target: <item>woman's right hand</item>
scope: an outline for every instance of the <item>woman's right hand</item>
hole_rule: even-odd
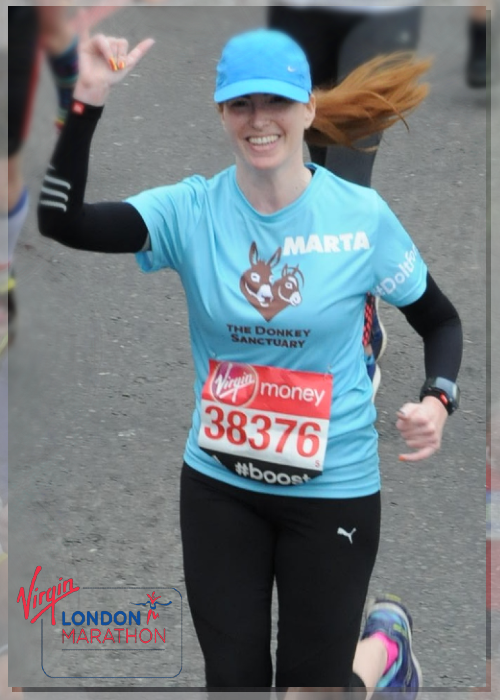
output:
[[[88,32],[84,30],[79,47],[79,76],[73,94],[74,99],[96,106],[103,106],[111,86],[121,81],[149,50],[154,45],[154,40],[150,38],[143,40],[130,53],[128,42],[125,38],[110,37],[100,34],[89,37]]]

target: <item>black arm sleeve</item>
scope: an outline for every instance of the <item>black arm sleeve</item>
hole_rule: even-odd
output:
[[[410,324],[422,338],[424,343],[424,356],[426,377],[442,377],[455,382],[459,371],[462,357],[463,342],[461,321],[454,306],[439,288],[428,272],[426,291],[415,303],[399,308]]]
[[[45,176],[38,204],[38,226],[42,234],[70,247],[90,251],[114,253],[134,253],[143,249],[148,238],[148,231],[144,221],[136,209],[127,202],[84,204],[91,141],[103,108],[82,105],[83,114],[70,110],[67,121],[56,145],[53,157]]]

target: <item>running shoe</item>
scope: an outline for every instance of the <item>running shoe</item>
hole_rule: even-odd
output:
[[[372,383],[372,401],[374,401],[377,392],[380,385],[381,379],[381,371],[377,363],[373,354],[365,354],[365,360],[367,372],[370,379]]]
[[[375,303],[374,307],[370,340],[375,359],[378,361],[382,356],[385,351],[387,344],[387,334],[385,329],[380,320],[379,311],[379,298],[375,296]]]
[[[398,597],[391,595],[376,597],[367,607],[365,627],[361,638],[364,639],[378,632],[383,634],[398,644],[399,650],[398,657],[378,683],[374,697],[379,698],[384,697],[383,690],[398,691],[405,694],[405,698],[412,700],[416,699],[422,683],[422,675],[420,667],[412,649],[412,620],[411,615]],[[386,693],[386,697],[391,697],[391,693]]]

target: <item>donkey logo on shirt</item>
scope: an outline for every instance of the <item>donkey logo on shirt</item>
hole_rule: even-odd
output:
[[[279,246],[267,262],[260,258],[256,243],[252,242],[249,252],[249,260],[250,266],[243,274],[240,279],[240,288],[245,297],[253,307],[257,309],[266,321],[270,321],[278,313],[289,306],[296,307],[302,302],[302,288],[305,282],[304,277],[298,266],[292,267],[285,263],[281,271],[281,276],[275,278],[273,269],[279,264],[283,250]]]

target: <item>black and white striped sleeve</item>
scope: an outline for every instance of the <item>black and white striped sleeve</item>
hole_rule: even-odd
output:
[[[69,194],[71,187],[70,183],[64,180],[57,178],[50,174],[55,169],[51,163],[44,178],[39,204],[46,207],[61,209],[65,214],[67,210]]]
[[[84,105],[75,101],[58,141],[50,164],[45,175],[38,203],[38,225],[41,233],[69,247],[90,251],[116,253],[134,253],[147,249],[149,238],[147,227],[140,214],[131,204],[124,202],[111,202],[91,204],[84,203],[91,141],[103,108]]]

